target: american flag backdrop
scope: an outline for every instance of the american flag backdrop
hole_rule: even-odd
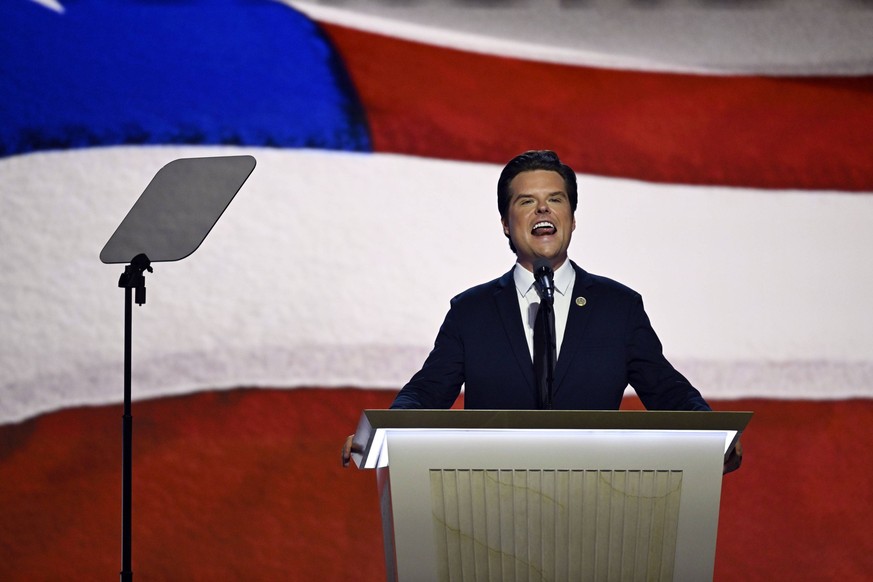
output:
[[[121,267],[100,264],[99,251],[157,170],[175,158],[251,153],[259,165],[200,249],[182,262],[157,264],[147,277],[148,303],[134,312],[134,571],[151,578],[350,580],[384,577],[374,475],[339,469],[339,448],[363,408],[383,407],[424,360],[453,294],[506,272],[514,260],[500,228],[495,195],[497,176],[506,160],[526,149],[552,148],[578,172],[580,199],[571,257],[588,271],[618,279],[641,292],[668,357],[719,410],[754,409],[743,469],[725,478],[716,568],[718,580],[861,579],[872,569],[870,428],[873,417],[873,260],[873,7],[862,1],[634,2],[273,1],[105,2],[97,0],[9,0],[0,7],[0,295],[0,554],[1,579],[90,579],[116,570],[124,293],[116,286]]]

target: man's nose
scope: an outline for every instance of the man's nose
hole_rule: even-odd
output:
[[[550,208],[548,205],[547,201],[543,200],[543,201],[538,202],[537,212],[540,213],[546,213],[550,212]]]

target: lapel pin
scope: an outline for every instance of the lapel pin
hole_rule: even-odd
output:
[[[585,297],[580,296],[575,299],[575,302],[577,306],[582,307],[586,305],[587,301]]]

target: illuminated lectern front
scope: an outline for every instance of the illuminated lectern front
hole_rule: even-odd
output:
[[[355,435],[353,459],[359,468],[376,468],[381,507],[388,580],[491,580],[500,582],[546,580],[712,580],[723,464],[752,415],[746,412],[368,410],[363,413]]]

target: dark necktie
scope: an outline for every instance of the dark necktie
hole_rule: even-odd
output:
[[[534,355],[533,360],[535,380],[537,386],[540,409],[552,409],[552,400],[551,387],[556,358],[554,311],[552,305],[545,301],[541,301],[534,324]]]

